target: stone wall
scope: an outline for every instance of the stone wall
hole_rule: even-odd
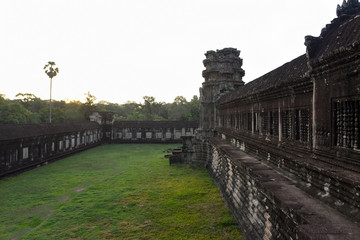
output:
[[[111,143],[181,143],[181,136],[190,136],[194,135],[194,131],[198,126],[198,122],[194,121],[126,121],[122,122],[115,122],[112,127],[111,132],[107,132],[108,135],[111,136]]]
[[[265,162],[268,166],[283,172],[283,175],[297,183],[297,187],[303,191],[309,194],[335,209],[354,221],[359,222],[360,218],[359,214],[360,210],[360,180],[356,172],[332,165],[321,161],[319,156],[315,153],[310,152],[300,148],[280,147],[270,143],[255,141],[248,137],[243,136],[234,132],[230,132],[222,131],[222,138],[235,147],[235,149],[245,152],[256,159],[260,162]]]
[[[36,167],[78,152],[98,145],[102,143],[103,137],[101,126],[98,123],[85,122],[81,123],[49,124],[6,125],[1,125],[0,130],[1,134],[0,139],[0,178],[5,176]]]
[[[181,143],[181,136],[189,136],[194,134],[194,129],[198,128],[198,122],[177,121],[169,122],[113,122],[114,117],[113,114],[105,113],[94,113],[89,115],[89,119],[93,122],[46,124],[8,125],[0,125],[0,178],[36,167],[92,147],[105,143]]]
[[[229,208],[233,214],[234,218],[239,222],[242,232],[247,239],[356,239],[360,236],[359,227],[354,223],[329,206],[307,194],[298,187],[299,182],[290,178],[279,169],[275,169],[265,161],[261,161],[241,151],[236,147],[223,140],[213,138],[209,140],[211,147],[211,155],[208,160],[208,170],[219,187]]]

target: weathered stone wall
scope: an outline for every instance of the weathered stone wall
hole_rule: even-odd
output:
[[[53,124],[39,124],[17,125],[4,125],[0,126],[0,178],[8,175],[36,167],[78,152],[98,145],[102,143],[103,137],[101,126],[96,123],[85,122],[83,123]]]
[[[307,194],[298,187],[298,182],[290,178],[279,169],[274,168],[265,161],[261,161],[241,151],[227,142],[213,137],[209,142],[211,145],[211,156],[208,160],[208,170],[219,187],[228,206],[236,219],[240,224],[240,228],[247,239],[356,239],[360,236],[359,227],[332,208],[320,201]]]
[[[358,12],[354,15],[343,15],[333,20],[331,24],[324,28],[320,37],[306,37],[307,53],[309,60],[310,71],[314,85],[313,108],[313,129],[314,135],[313,142],[313,146],[316,151],[327,154],[329,150],[336,155],[346,156],[350,154],[350,158],[360,158],[352,153],[360,152],[360,136],[359,132],[360,126],[360,42],[360,4],[357,2],[356,8],[352,9],[350,3],[344,2],[342,10],[348,10],[344,12]]]
[[[259,161],[264,162],[271,167],[283,172],[284,176],[297,182],[297,187],[302,190],[346,215],[351,219],[358,222],[360,218],[359,214],[360,210],[360,180],[355,172],[320,161],[320,157],[313,153],[300,148],[293,148],[281,146],[280,147],[270,143],[256,141],[248,137],[243,136],[234,132],[230,132],[222,131],[223,139],[232,144],[238,150],[244,151],[255,158]]]
[[[206,166],[208,162],[210,151],[210,144],[209,144],[207,139],[205,140],[204,138],[202,141],[200,137],[200,139],[195,136],[183,136],[181,137],[182,141],[182,146],[181,148],[173,149],[172,155],[168,155],[169,161],[170,161],[170,165],[174,164],[183,163],[199,164],[200,165]]]
[[[194,121],[126,121],[122,122],[115,122],[110,132],[105,133],[111,135],[111,143],[177,143],[182,143],[181,136],[190,136],[194,135],[194,131],[198,126],[198,122]]]
[[[36,167],[92,147],[105,143],[177,143],[181,142],[181,136],[186,136],[193,135],[194,129],[198,127],[198,122],[177,121],[173,122],[119,122],[107,121],[107,119],[112,119],[113,115],[106,118],[101,117],[106,113],[96,113],[89,116],[97,116],[96,121],[92,122],[53,124],[4,125],[0,125],[0,178],[15,173]]]
[[[200,89],[200,123],[199,127],[203,136],[214,136],[214,130],[218,127],[219,121],[219,114],[218,109],[216,106],[216,102],[227,93],[236,89],[244,85],[242,78],[245,73],[242,68],[242,60],[239,56],[241,52],[236,49],[232,48],[225,48],[225,49],[214,51],[209,51],[205,54],[206,58],[203,62],[205,69],[202,74],[205,80]]]

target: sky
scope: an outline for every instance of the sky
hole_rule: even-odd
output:
[[[156,101],[172,102],[176,96],[184,96],[188,101],[195,95],[199,95],[199,88],[204,80],[202,76],[204,55],[207,51],[233,47],[241,51],[240,55],[245,73],[244,81],[249,82],[305,53],[304,39],[306,35],[319,36],[323,27],[336,17],[336,7],[343,0],[259,0],[255,1],[235,0],[0,0],[0,94],[5,94],[7,98],[13,99],[17,93],[31,93],[43,99],[49,99],[50,89],[50,81],[43,68],[48,61],[54,61],[61,72],[53,80],[52,93],[54,100],[85,100],[85,93],[89,92],[99,100],[122,104],[128,101],[143,102],[142,96],[154,96]]]

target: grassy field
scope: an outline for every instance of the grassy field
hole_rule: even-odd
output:
[[[175,145],[148,145],[124,144],[122,145],[104,145],[11,178],[0,180],[0,239],[146,239],[242,239],[235,225],[224,205],[217,189],[204,168],[191,165],[182,165],[170,166],[162,151]]]

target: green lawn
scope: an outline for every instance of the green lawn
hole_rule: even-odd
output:
[[[154,239],[242,239],[236,225],[226,209],[217,189],[204,168],[192,165],[183,165],[169,166],[168,159],[164,158],[163,150],[176,146],[168,145],[116,144],[118,145],[104,145],[11,178],[0,180],[0,239]]]

